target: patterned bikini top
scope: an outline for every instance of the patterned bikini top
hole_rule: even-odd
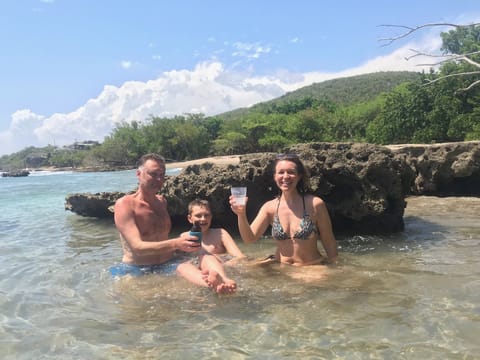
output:
[[[314,224],[309,214],[306,212],[305,201],[304,197],[302,195],[303,207],[303,215],[302,219],[300,223],[300,227],[294,234],[293,239],[300,239],[304,240],[308,238],[312,233],[317,232],[316,226]],[[289,234],[285,233],[279,220],[278,212],[280,201],[279,197],[276,212],[272,225],[272,237],[277,240],[283,240],[290,239]]]

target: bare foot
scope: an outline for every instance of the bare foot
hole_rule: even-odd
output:
[[[217,293],[222,294],[231,294],[235,292],[237,288],[237,285],[235,281],[231,279],[224,279],[223,283],[218,286],[216,290]]]
[[[207,283],[208,287],[212,288],[216,293],[221,294],[231,294],[235,292],[237,287],[236,283],[234,280],[227,278],[222,278],[220,274],[213,270],[211,270],[205,275],[207,275],[205,279],[206,283]]]
[[[221,283],[222,285],[223,280],[219,274],[214,270],[206,271],[206,272],[205,280],[208,286],[209,287],[215,290]]]

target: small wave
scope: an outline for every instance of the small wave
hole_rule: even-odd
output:
[[[14,220],[0,220],[0,233],[4,234],[5,233],[18,227],[19,226],[18,221]]]
[[[32,171],[29,176],[43,176],[56,175],[60,175],[71,174],[74,172],[72,171],[57,171],[39,170],[35,170],[37,171]]]
[[[175,168],[167,169],[166,173],[168,174],[166,175],[177,175],[184,169],[181,167],[177,167],[179,168]]]

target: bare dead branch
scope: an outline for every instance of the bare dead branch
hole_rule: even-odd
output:
[[[433,80],[427,80],[427,84],[432,84],[444,79],[449,78],[462,76],[473,75],[479,75],[480,73],[480,71],[473,71],[471,72],[466,72],[450,74],[439,77]],[[480,80],[476,81],[474,82],[480,82]]]
[[[448,56],[448,55],[431,54],[422,52],[415,49],[408,49],[414,53],[414,54],[405,58],[407,60],[420,56],[426,56],[436,58],[442,58]]]
[[[406,30],[404,33],[394,37],[386,38],[382,38],[378,41],[383,41],[388,42],[381,46],[387,46],[391,44],[397,40],[407,37],[413,33],[421,29],[428,27],[435,27],[440,26],[444,27],[446,26],[458,28],[466,25],[453,24],[449,23],[428,23],[430,24],[425,24],[414,27],[412,27],[401,25],[395,25],[383,24],[378,26],[385,27],[391,27],[404,29]],[[475,25],[477,24],[472,24]]]
[[[473,52],[468,54],[460,54],[462,55],[454,54],[448,54],[438,55],[426,53],[421,52],[414,49],[410,49],[410,51],[414,52],[414,55],[409,56],[405,58],[407,61],[411,59],[419,56],[423,56],[433,58],[443,58],[443,60],[435,63],[417,64],[417,66],[437,66],[449,61],[464,61],[470,64],[480,68],[480,64],[469,58],[470,55],[480,54],[480,51]]]
[[[480,69],[480,64],[472,59],[471,56],[480,54],[480,51],[476,51],[464,54],[436,54],[425,53],[414,49],[410,49],[414,54],[405,58],[407,61],[416,57],[423,56],[433,58],[441,58],[441,60],[430,64],[417,64],[417,66],[428,66],[435,67],[450,61],[463,61]],[[415,32],[428,27],[450,27],[459,28],[480,25],[480,23],[473,23],[468,25],[447,23],[429,23],[413,27],[401,25],[379,25],[383,27],[389,27],[401,29],[405,31],[399,35],[387,38],[383,38],[379,40],[387,43],[382,46],[387,46],[400,39],[406,38]],[[451,74],[441,76],[434,80],[427,80],[426,85],[434,83],[447,78],[471,75],[479,75],[480,71],[473,71],[469,72],[462,72]],[[465,88],[457,90],[460,91],[467,91],[480,84],[480,80],[475,81]]]
[[[466,56],[459,56],[458,59],[463,60],[468,63],[475,66],[480,68],[480,64],[474,61],[468,57]]]
[[[459,90],[461,91],[467,91],[474,87],[475,86],[480,84],[480,80],[478,80],[474,82],[467,87],[465,88]]]

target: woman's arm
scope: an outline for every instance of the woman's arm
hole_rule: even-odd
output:
[[[268,226],[270,222],[268,212],[269,202],[265,203],[261,208],[258,213],[251,225],[249,224],[246,213],[246,207],[248,203],[248,196],[246,199],[245,205],[235,205],[235,202],[232,196],[230,196],[230,202],[232,210],[237,215],[238,219],[238,224],[240,235],[243,241],[247,243],[252,243],[257,241],[264,233]]]
[[[321,199],[315,196],[314,201],[315,215],[315,219],[319,233],[320,239],[325,250],[327,257],[328,263],[333,263],[337,260],[338,254],[337,243],[333,231],[330,216],[327,208],[325,202]]]

